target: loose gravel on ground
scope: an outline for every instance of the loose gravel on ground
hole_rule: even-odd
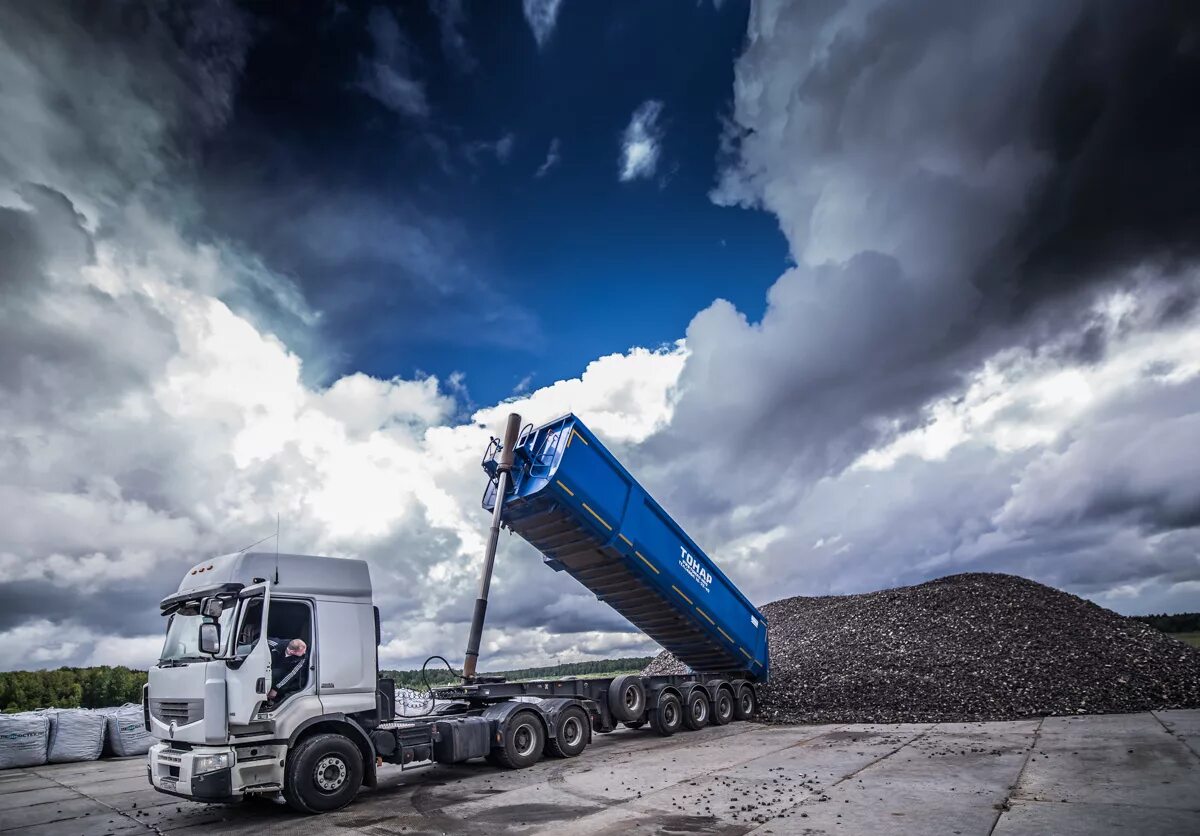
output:
[[[760,692],[762,720],[778,723],[829,723],[960,722],[1200,707],[1200,651],[1152,628],[1059,590],[1013,575],[976,573],[955,575],[915,586],[850,596],[794,597],[762,606],[769,625],[770,681]],[[664,651],[642,673],[682,673],[688,670]]]

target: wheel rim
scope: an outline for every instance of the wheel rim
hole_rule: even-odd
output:
[[[346,783],[348,772],[345,762],[339,757],[330,755],[320,760],[314,768],[314,782],[323,792],[335,792]]]
[[[678,713],[674,701],[669,701],[664,707],[663,713],[667,726],[673,726],[678,720]]]
[[[630,685],[625,689],[624,696],[624,703],[627,710],[632,713],[639,712],[641,705],[640,692],[636,686]]]
[[[513,737],[514,746],[519,757],[528,757],[533,753],[536,747],[537,737],[534,728],[528,723],[524,723],[516,728]]]
[[[561,734],[564,743],[569,747],[574,747],[583,737],[582,726],[577,717],[571,716],[566,719],[563,726]]]
[[[708,707],[706,699],[698,696],[692,700],[692,720],[698,723],[705,721],[707,719]]]
[[[718,711],[722,719],[728,719],[732,713],[732,701],[727,694],[723,693],[718,699]]]
[[[748,714],[752,714],[754,707],[754,700],[753,695],[749,692],[745,692],[741,697],[741,705],[743,713]]]

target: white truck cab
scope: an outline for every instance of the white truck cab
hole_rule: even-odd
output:
[[[168,624],[161,658],[149,674],[145,704],[147,725],[158,741],[149,752],[149,781],[159,790],[197,799],[231,801],[253,793],[275,794],[285,789],[288,747],[305,731],[322,723],[357,741],[367,763],[358,765],[359,780],[372,778],[374,758],[364,734],[377,718],[377,626],[368,567],[360,560],[255,552],[221,556],[195,565],[184,576],[177,591],[159,604]],[[325,786],[352,779],[350,764],[330,762]],[[285,657],[287,646],[298,639],[305,645],[304,655]],[[283,664],[291,678],[286,685],[273,681],[273,665],[278,673]]]

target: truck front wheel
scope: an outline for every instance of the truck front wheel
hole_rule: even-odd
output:
[[[362,783],[363,773],[362,755],[355,744],[340,734],[317,734],[300,742],[289,756],[284,791],[285,798],[292,808],[302,813],[317,813],[337,810],[347,805],[355,796]]]

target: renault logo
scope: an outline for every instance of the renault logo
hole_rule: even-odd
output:
[[[173,739],[177,728],[177,721],[171,720],[169,727],[169,733],[171,738]]]

